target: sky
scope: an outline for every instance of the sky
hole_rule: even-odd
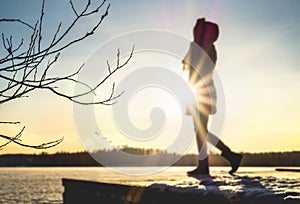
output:
[[[220,36],[216,43],[218,58],[216,65],[216,74],[220,79],[222,90],[218,90],[218,94],[224,93],[224,102],[219,95],[218,113],[212,117],[225,119],[210,130],[219,134],[220,138],[234,150],[241,152],[300,151],[300,128],[299,124],[300,108],[300,72],[299,68],[300,34],[299,14],[300,2],[296,0],[278,1],[217,1],[176,0],[170,1],[124,1],[110,0],[105,5],[111,4],[109,14],[94,35],[63,52],[59,60],[55,65],[52,74],[57,75],[70,72],[86,61],[88,76],[94,75],[94,65],[99,63],[105,67],[106,57],[113,63],[118,47],[122,53],[128,53],[134,43],[137,51],[144,49],[137,42],[146,35],[150,35],[149,42],[155,41],[148,32],[137,32],[145,30],[155,30],[166,35],[172,36],[187,42],[186,49],[192,37],[192,30],[197,18],[203,17],[218,24],[220,28]],[[1,134],[15,135],[24,124],[26,128],[22,137],[23,142],[37,144],[64,136],[64,141],[58,146],[48,150],[34,150],[11,144],[1,150],[0,154],[13,153],[31,153],[67,151],[73,152],[96,147],[88,144],[102,141],[116,147],[125,145],[138,147],[168,149],[169,145],[175,140],[176,132],[183,122],[177,118],[183,118],[187,123],[184,134],[193,135],[192,119],[177,111],[178,101],[174,100],[172,94],[163,92],[161,88],[151,88],[145,94],[137,92],[136,96],[141,104],[130,104],[125,108],[136,126],[146,128],[156,122],[148,119],[152,108],[159,104],[165,107],[166,122],[172,122],[165,127],[161,135],[144,141],[138,141],[134,138],[121,138],[125,136],[116,125],[116,121],[122,120],[123,114],[112,115],[113,108],[104,106],[90,107],[78,107],[81,114],[93,109],[99,130],[89,129],[90,122],[76,112],[76,106],[69,101],[45,91],[34,91],[29,97],[4,104],[0,107],[1,121],[21,121],[22,125],[1,125]],[[173,67],[173,72],[180,76],[181,66],[179,59],[166,54],[151,53],[151,52],[136,52],[129,64],[113,80],[118,84],[133,71],[149,66],[162,66]],[[32,24],[38,19],[41,5],[40,1],[34,0],[22,1],[0,1],[0,18],[19,18]],[[75,17],[70,8],[69,1],[45,1],[45,43],[49,40],[59,22],[63,21],[63,28]],[[24,27],[1,23],[0,27],[1,33],[13,34],[16,39],[29,34]],[[100,16],[82,20],[69,37],[71,38],[87,31]],[[161,42],[167,52],[178,44],[166,36],[166,40]],[[96,94],[105,97],[110,89],[110,82]],[[71,93],[75,88],[72,84],[62,87]],[[80,9],[84,1],[74,1],[75,8]],[[194,144],[184,150],[191,152],[197,151]],[[152,98],[163,98],[160,102]],[[142,38],[139,33],[145,34]],[[119,99],[123,105],[122,97]]]

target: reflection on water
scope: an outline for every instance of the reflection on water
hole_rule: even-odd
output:
[[[63,187],[61,181],[62,178],[68,178],[89,180],[114,183],[119,183],[133,185],[150,185],[154,183],[164,183],[170,185],[176,185],[182,181],[190,180],[194,178],[187,178],[185,172],[192,169],[194,167],[172,167],[162,172],[156,174],[144,176],[135,176],[120,174],[101,167],[17,167],[15,168],[0,168],[0,179],[1,183],[0,188],[0,203],[62,203],[62,199]],[[282,180],[288,180],[299,181],[300,173],[288,172],[276,172],[274,167],[240,167],[238,174],[240,176],[257,176],[262,178],[269,177],[274,177]],[[220,178],[228,173],[229,167],[211,167],[211,175]],[[142,169],[136,168],[130,167],[128,172],[136,173]]]

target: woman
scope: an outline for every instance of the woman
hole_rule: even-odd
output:
[[[229,147],[224,144],[220,139],[208,131],[207,127],[208,123],[209,115],[216,113],[216,92],[213,80],[213,72],[217,58],[217,55],[215,47],[213,43],[217,40],[219,33],[218,25],[214,23],[205,21],[205,17],[197,20],[196,24],[193,30],[194,40],[191,44],[188,52],[182,62],[183,64],[183,69],[189,71],[189,83],[196,93],[197,97],[197,101],[187,108],[187,115],[192,115],[195,129],[199,158],[198,166],[195,170],[187,172],[189,176],[201,174],[208,175],[209,173],[209,167],[206,141],[207,141],[216,146],[222,153],[221,155],[228,160],[231,166],[230,174],[236,172],[240,164],[242,157],[242,155],[232,152]]]

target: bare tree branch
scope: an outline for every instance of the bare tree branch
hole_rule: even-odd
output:
[[[13,137],[6,136],[4,135],[0,135],[0,137],[4,138],[4,139],[8,140],[7,142],[1,145],[0,146],[0,150],[7,145],[12,142],[15,141],[19,140],[20,136],[21,137],[23,130],[24,132],[25,127],[23,127],[19,133]]]
[[[20,124],[20,122],[16,122],[6,121],[0,121],[0,124]]]
[[[76,16],[76,17],[80,17],[79,16],[73,4],[72,0],[70,0],[71,7],[73,11]]]
[[[42,37],[42,25],[44,14],[44,10],[45,0],[43,0],[42,3],[41,13],[40,17],[39,26],[39,32],[38,47],[38,51],[40,52],[41,43]]]
[[[15,136],[16,137],[11,137],[4,135],[0,134],[0,137],[9,141],[5,143],[1,145],[0,144],[0,149],[1,149],[7,145],[11,142],[12,142],[19,145],[23,147],[27,147],[37,149],[47,149],[56,146],[62,142],[63,141],[63,137],[57,140],[48,142],[47,143],[43,143],[38,145],[32,145],[26,144],[19,142],[19,138],[20,138],[25,127],[21,130],[22,131]]]
[[[120,63],[120,50],[117,51],[117,62],[116,67],[111,68],[107,60],[107,64],[108,74],[97,84],[93,87],[85,82],[75,79],[84,67],[84,64],[78,68],[72,73],[62,76],[49,77],[49,71],[58,60],[61,52],[73,45],[84,40],[94,34],[103,21],[108,15],[110,4],[105,7],[106,0],[99,2],[99,4],[93,7],[90,0],[86,0],[85,6],[81,9],[76,9],[72,0],[69,1],[71,9],[75,15],[73,20],[63,31],[61,26],[62,22],[59,23],[52,37],[50,43],[45,44],[43,39],[45,38],[43,30],[45,11],[45,0],[43,0],[38,20],[32,25],[20,19],[12,19],[8,18],[0,19],[0,23],[15,23],[23,25],[31,30],[31,34],[28,40],[28,44],[26,46],[24,38],[15,45],[12,34],[8,37],[2,32],[2,45],[5,52],[0,54],[0,83],[6,85],[0,87],[0,105],[20,98],[27,97],[29,93],[35,90],[47,90],[59,96],[78,104],[87,105],[95,104],[110,105],[116,103],[116,99],[120,97],[123,92],[115,94],[115,83],[112,84],[110,95],[105,100],[86,102],[80,101],[80,97],[90,94],[95,94],[96,90],[110,78],[120,69],[126,65],[132,57],[134,49],[133,47],[127,59],[124,63]],[[23,127],[19,133],[12,137],[4,134],[0,134],[0,138],[7,141],[0,145],[1,149],[10,143],[14,143],[24,147],[39,149],[46,149],[57,145],[62,142],[63,138],[53,141],[37,145],[32,145],[21,143],[20,139],[25,127]],[[71,36],[75,26],[79,24],[80,20],[86,18],[91,18],[96,15],[99,19],[86,33],[67,41],[67,36]],[[69,95],[63,92],[58,89],[58,82],[76,83],[83,86],[88,89],[75,95]],[[10,125],[19,124],[19,122],[8,122],[2,121],[0,124]],[[103,8],[103,14],[100,13],[101,8]]]
[[[0,19],[0,23],[3,22],[17,22],[22,24],[32,29],[34,29],[31,25],[19,19],[11,19],[3,18],[5,19]]]

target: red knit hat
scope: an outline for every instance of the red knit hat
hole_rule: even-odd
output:
[[[197,44],[202,45],[208,45],[214,43],[217,39],[219,35],[219,30],[218,25],[212,22],[206,21],[205,18],[198,18],[193,30],[194,38],[194,40]]]

